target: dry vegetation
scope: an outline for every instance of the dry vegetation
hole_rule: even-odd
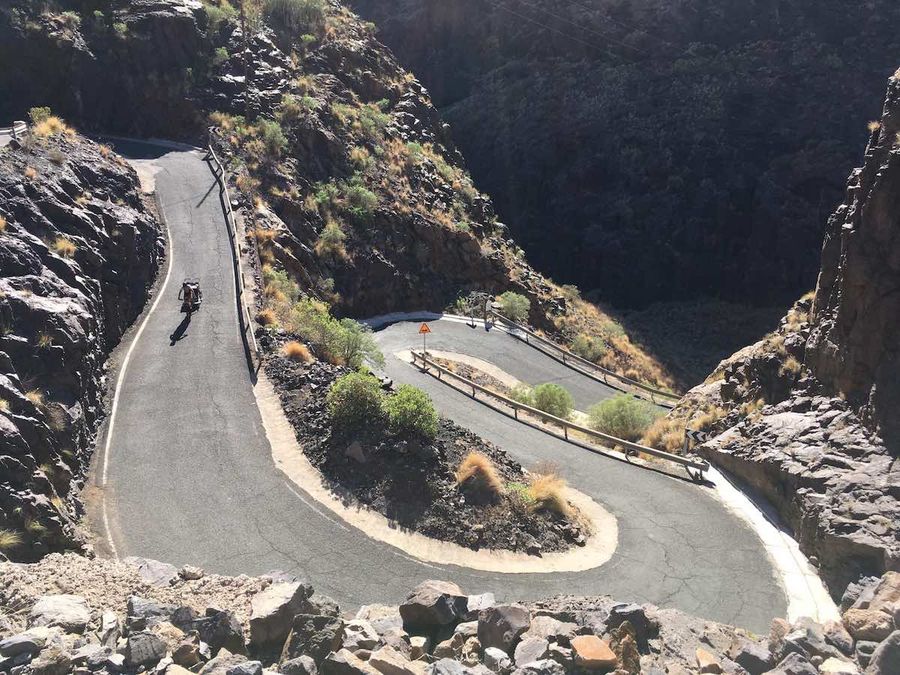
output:
[[[298,341],[293,340],[285,343],[282,347],[282,354],[286,357],[296,361],[307,363],[313,362],[314,358],[306,345]]]
[[[491,500],[496,499],[503,491],[503,482],[490,459],[484,454],[472,451],[463,458],[456,472],[457,483],[461,486]]]

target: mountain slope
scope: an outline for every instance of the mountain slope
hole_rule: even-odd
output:
[[[579,0],[449,0],[445,2],[352,0],[352,6],[378,25],[381,37],[430,89],[440,110],[453,128],[477,183],[494,197],[500,215],[539,271],[620,306],[643,306],[653,301],[714,297],[735,301],[784,305],[814,285],[822,223],[839,200],[842,181],[873,117],[884,79],[893,71],[900,41],[892,27],[900,20],[900,7],[888,0],[848,4],[839,0],[759,1]]]

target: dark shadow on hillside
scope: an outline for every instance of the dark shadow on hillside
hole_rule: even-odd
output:
[[[624,313],[618,317],[632,340],[640,344],[672,374],[679,388],[686,391],[704,380],[715,368],[720,361],[737,351],[759,340],[768,333],[776,329],[790,307],[753,307],[717,300],[700,300],[687,302],[656,303],[642,310]]]

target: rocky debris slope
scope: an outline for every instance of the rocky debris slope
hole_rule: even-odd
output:
[[[704,414],[716,436],[699,449],[710,459],[747,482],[773,503],[794,531],[804,551],[820,564],[822,573],[836,597],[857,578],[900,569],[900,453],[896,412],[900,404],[898,354],[900,303],[896,292],[900,281],[900,153],[897,146],[900,127],[900,72],[890,80],[882,121],[872,135],[865,156],[865,165],[851,173],[846,201],[828,221],[818,286],[813,299],[806,298],[789,313],[778,332],[725,360],[707,382],[689,392],[672,416],[697,421]]]
[[[103,412],[107,356],[145,304],[162,251],[158,224],[142,201],[135,172],[108,149],[65,132],[46,138],[35,138],[21,146],[15,142],[0,152],[0,548],[0,552],[30,560],[49,550],[75,545],[75,524],[82,512],[78,496],[92,452],[94,436]]]
[[[317,596],[309,585],[278,572],[258,578],[208,576],[196,567],[175,568],[151,561],[120,562],[92,561],[73,555],[51,554],[37,565],[0,564],[0,671],[16,675],[135,673],[225,675],[316,675],[554,675],[613,672],[619,675],[708,673],[822,675],[852,674],[895,675],[900,671],[900,574],[889,574],[852,588],[845,599],[843,621],[822,625],[805,618],[792,624],[776,618],[766,639],[731,626],[701,620],[675,610],[618,602],[608,597],[560,596],[526,605],[496,601],[492,594],[469,595],[452,583],[426,580],[413,590],[401,606],[368,605],[346,615],[328,598]]]
[[[640,306],[650,301],[708,296],[783,305],[813,286],[824,217],[840,199],[843,181],[876,110],[884,79],[897,67],[899,6],[892,0],[856,4],[851,17],[840,0],[673,2],[669,0],[540,0],[394,0],[349,0],[353,7],[379,27],[379,36],[426,85],[454,132],[478,183],[494,197],[498,211],[539,270],[621,306]]]
[[[425,441],[413,435],[390,432],[382,426],[362,429],[350,435],[336,433],[328,413],[324,394],[336,379],[350,370],[320,362],[302,364],[283,357],[271,356],[265,360],[265,369],[279,394],[286,415],[293,426],[305,454],[339,496],[366,506],[388,517],[393,523],[431,537],[474,549],[503,549],[538,555],[584,544],[590,529],[588,524],[579,522],[578,512],[564,501],[559,510],[538,507],[525,497],[528,478],[522,467],[499,448],[442,417],[435,440]],[[497,494],[458,485],[455,473],[464,457],[473,450],[489,458],[502,484]]]

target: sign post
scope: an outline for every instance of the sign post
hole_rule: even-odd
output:
[[[420,327],[418,332],[422,335],[423,341],[423,366],[426,365],[424,361],[427,357],[427,346],[426,339],[431,330],[427,323],[422,323]]]

